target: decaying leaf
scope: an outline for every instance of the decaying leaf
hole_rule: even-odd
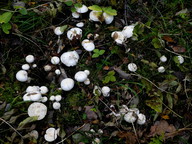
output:
[[[174,52],[181,53],[182,53],[186,52],[186,48],[182,46],[179,45],[175,46],[171,45],[170,47],[172,48]]]
[[[136,137],[134,133],[130,132],[120,132],[116,135],[121,138],[125,138],[126,140],[126,144],[135,144],[137,140],[136,141]]]
[[[165,36],[161,37],[164,38],[162,39],[168,42],[174,42],[172,43],[176,42],[169,36]]]
[[[85,106],[85,111],[87,118],[87,119],[92,120],[97,119],[98,116],[97,115],[92,109],[95,107],[93,106]]]

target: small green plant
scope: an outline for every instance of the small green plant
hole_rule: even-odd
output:
[[[92,58],[96,58],[104,54],[105,52],[105,50],[94,49],[93,53],[94,52],[94,54],[92,56]]]
[[[163,136],[160,136],[158,137],[151,138],[152,141],[148,144],[162,144],[163,142]]]
[[[115,76],[114,77],[115,73],[114,71],[109,71],[107,74],[107,75],[102,82],[105,84],[111,82],[115,82],[116,81],[116,77]]]
[[[11,12],[5,12],[1,15],[0,16],[0,23],[1,25],[0,26],[4,33],[9,34],[9,30],[11,29],[11,24],[9,23],[12,17],[13,13]]]
[[[107,7],[101,7],[97,5],[94,5],[87,7],[91,10],[97,11],[101,11],[101,15],[103,11],[104,12],[110,15],[114,15],[113,16],[117,15],[117,12],[114,8],[113,10],[111,6]]]

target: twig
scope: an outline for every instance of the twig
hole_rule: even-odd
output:
[[[177,55],[187,58],[192,59],[190,57],[183,55],[177,53],[170,50],[166,48],[165,49],[165,50],[176,55]]]
[[[124,13],[125,25],[128,25],[127,18],[127,0],[125,0],[124,3]]]
[[[132,124],[133,128],[136,138],[136,139],[138,142],[140,144],[136,130],[134,125],[132,121]]]
[[[48,2],[43,4],[42,4],[32,8],[27,9],[27,11],[29,11],[35,9],[36,9],[45,5],[52,3],[53,2]]]
[[[23,136],[12,126],[6,121],[4,119],[0,118],[0,120],[4,122],[5,123],[10,127],[20,136],[21,136],[22,140],[23,138]]]

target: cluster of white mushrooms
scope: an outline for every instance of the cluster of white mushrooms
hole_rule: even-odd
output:
[[[109,97],[110,95],[110,93],[111,89],[107,86],[103,86],[101,89],[100,87],[95,85],[93,90],[93,94],[97,96],[101,95],[101,94],[105,97]]]
[[[49,100],[53,102],[53,106],[52,104],[53,108],[53,109],[57,110],[60,109],[61,106],[60,101],[62,100],[62,96],[60,95],[55,95],[57,96],[51,95],[53,96],[50,96]]]

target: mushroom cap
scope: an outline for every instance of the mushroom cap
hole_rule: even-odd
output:
[[[117,44],[123,44],[124,43],[126,38],[125,37],[121,31],[114,31],[111,35],[111,36],[115,41]]]
[[[23,101],[31,101],[31,99],[29,95],[28,94],[27,92],[23,97]]]
[[[87,74],[83,71],[80,71],[76,73],[74,77],[76,81],[80,82],[84,82],[87,78]]]
[[[143,125],[146,121],[146,116],[143,114],[139,114],[137,115],[138,117],[137,122],[139,125]]]
[[[129,63],[128,66],[128,70],[132,72],[135,72],[137,69],[137,65],[134,63]]]
[[[38,131],[36,130],[32,130],[29,134],[30,136],[36,139],[38,139],[39,135]]]
[[[42,103],[47,102],[48,98],[45,96],[41,98],[41,102],[44,102]]]
[[[80,16],[80,14],[76,12],[73,12],[72,15],[73,18],[79,18]]]
[[[180,64],[182,64],[184,62],[184,58],[183,57],[179,55],[178,57],[177,55],[177,58]]]
[[[90,73],[90,71],[88,70],[84,70],[84,71],[88,76]]]
[[[56,94],[55,99],[57,102],[61,101],[62,98],[61,95],[57,95]]]
[[[56,109],[60,109],[61,105],[59,102],[54,102],[53,105],[53,109],[58,110]]]
[[[94,45],[93,41],[91,41],[87,39],[86,39],[82,41],[82,45],[85,50],[89,51],[93,51],[95,49],[95,45]]]
[[[111,22],[114,20],[114,16],[108,14],[104,12],[103,15],[106,25],[107,24],[113,23]]]
[[[62,54],[60,58],[62,63],[69,67],[71,66],[75,66],[77,63],[79,59],[79,56],[77,52],[75,51],[68,51],[70,52],[66,52]]]
[[[82,22],[80,22],[75,25],[78,27],[83,27],[84,25],[84,23]]]
[[[39,86],[28,86],[26,90],[27,93],[32,93],[38,91],[39,91]]]
[[[61,73],[62,72],[58,69],[56,69],[55,72],[56,75],[60,75]]]
[[[33,64],[32,67],[32,68],[36,68],[37,66],[37,64]]]
[[[99,17],[101,16],[102,12],[103,11],[94,11],[94,10],[89,13],[89,18],[91,21],[100,22]]]
[[[16,74],[16,79],[21,82],[26,82],[28,79],[28,75],[27,71],[23,70],[19,70]]]
[[[165,72],[165,68],[163,66],[159,66],[161,67],[158,67],[158,72],[160,73],[164,73]]]
[[[40,89],[40,93],[42,94],[46,94],[48,92],[48,88],[46,86],[42,86],[38,89]]]
[[[104,97],[108,97],[110,92],[110,88],[107,86],[103,86],[101,90],[102,93]]]
[[[166,62],[167,61],[167,57],[164,55],[160,57],[160,61],[162,62]]]
[[[45,65],[44,68],[45,71],[49,71],[53,68],[49,65]]]
[[[53,96],[50,96],[49,100],[52,101],[56,100],[55,99],[55,96],[51,95]]]
[[[139,109],[137,108],[129,108],[128,111],[133,112],[137,115],[139,114]]]
[[[85,85],[89,85],[90,83],[90,79],[88,77],[84,82]]]
[[[29,70],[30,68],[29,64],[23,64],[22,67],[23,70]]]
[[[51,58],[51,63],[55,65],[59,64],[60,61],[59,57],[55,56]]]
[[[136,117],[134,113],[134,112],[129,111],[129,112],[124,115],[124,120],[129,123],[132,123],[136,121]]]
[[[67,36],[69,40],[77,39],[81,39],[82,35],[82,30],[80,28],[76,27],[75,28],[71,28],[67,33]]]
[[[28,114],[30,117],[34,116],[38,116],[38,120],[42,120],[46,115],[47,113],[47,109],[46,105],[43,104],[38,102],[35,102],[31,104],[28,108]]]
[[[45,140],[49,142],[53,142],[56,138],[57,140],[57,130],[54,128],[48,128],[46,131],[45,135],[44,136]]]
[[[129,38],[133,36],[133,34],[134,26],[132,25],[128,25],[130,26],[125,26],[122,31],[123,35],[126,37],[124,38]]]
[[[54,29],[54,33],[59,36],[60,35],[64,34],[63,33],[60,28],[62,27],[57,27]]]
[[[74,86],[74,80],[70,78],[66,78],[61,81],[61,86],[62,90],[66,91],[70,91]]]
[[[86,13],[88,10],[87,6],[83,5],[80,7],[76,7],[76,11],[79,13]]]
[[[25,58],[26,62],[29,63],[33,63],[35,59],[33,55],[27,55]]]
[[[27,93],[27,96],[29,96],[32,102],[33,101],[39,101],[42,97],[41,93],[38,91],[33,91],[35,92]]]

